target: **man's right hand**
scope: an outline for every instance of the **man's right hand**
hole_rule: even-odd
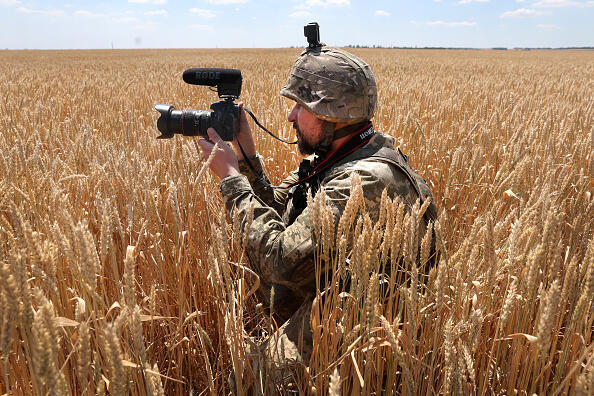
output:
[[[238,159],[239,160],[245,159],[241,150],[239,146],[240,143],[243,150],[248,158],[254,158],[257,153],[255,144],[245,110],[243,108],[243,102],[239,102],[238,104],[241,110],[240,122],[240,126],[239,131],[236,137],[232,142],[235,151]]]

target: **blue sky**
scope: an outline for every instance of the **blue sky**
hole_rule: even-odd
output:
[[[333,46],[354,44],[394,46],[519,47],[594,46],[594,0],[420,0],[416,1],[386,0],[371,1],[351,0],[204,0],[181,1],[173,0],[110,0],[104,1],[0,0],[0,48],[18,49],[85,48],[143,48],[186,48],[273,47],[304,46],[303,24],[316,20],[320,25],[322,41]]]

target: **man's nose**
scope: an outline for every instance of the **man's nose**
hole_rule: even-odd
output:
[[[298,106],[299,105],[295,104],[292,109],[287,118],[289,122],[295,122],[297,119],[297,110]]]

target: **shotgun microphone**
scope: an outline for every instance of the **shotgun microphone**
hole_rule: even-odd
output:
[[[212,68],[191,68],[183,71],[183,80],[189,84],[215,87],[216,85],[220,97],[227,96],[232,96],[236,98],[240,96],[242,81],[241,71],[236,69]]]

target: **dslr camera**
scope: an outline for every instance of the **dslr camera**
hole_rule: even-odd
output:
[[[176,134],[181,134],[187,136],[200,136],[207,137],[207,129],[213,127],[224,141],[232,141],[239,130],[241,109],[233,102],[240,97],[242,82],[241,71],[236,69],[210,68],[191,68],[183,72],[183,80],[189,84],[216,87],[218,95],[221,100],[210,105],[211,111],[189,109],[175,110],[173,106],[165,104],[155,104],[155,110],[159,112],[160,116],[157,121],[157,127],[161,134],[158,139],[170,139]],[[320,49],[323,45],[319,40],[319,25],[313,21],[304,27],[304,34],[309,44],[308,49]],[[298,142],[288,142],[274,135],[260,124],[252,112],[247,108],[245,109],[260,128],[275,138],[286,143],[295,144]]]
[[[211,104],[210,111],[190,109],[175,110],[173,106],[165,104],[155,104],[155,110],[159,112],[160,116],[157,121],[157,127],[161,134],[157,139],[166,139],[171,138],[176,134],[181,134],[187,136],[200,136],[207,137],[207,129],[213,127],[224,141],[232,141],[239,130],[240,122],[240,108],[234,101],[239,98],[242,84],[241,71],[236,69],[208,68],[192,68],[184,71],[183,80],[189,84],[216,87],[219,98],[224,99]]]

